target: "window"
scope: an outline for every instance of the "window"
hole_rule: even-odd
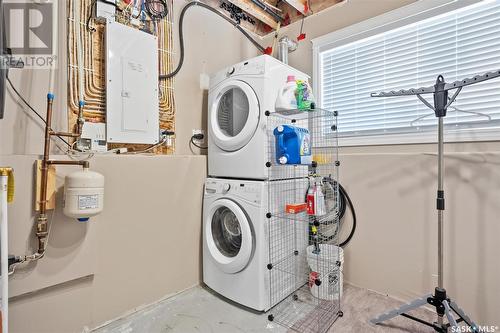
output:
[[[341,145],[386,144],[435,141],[436,118],[432,115],[415,122],[419,117],[433,113],[414,96],[387,98],[372,98],[369,93],[432,86],[440,73],[449,82],[500,69],[500,0],[479,2],[459,9],[460,1],[443,1],[431,0],[419,2],[357,25],[314,40],[316,90],[319,94],[320,105],[324,108],[339,111],[339,133]],[[499,140],[500,136],[500,79],[494,79],[480,84],[464,88],[454,104],[448,110],[448,115],[445,119],[448,141]],[[423,95],[429,99],[432,95]]]

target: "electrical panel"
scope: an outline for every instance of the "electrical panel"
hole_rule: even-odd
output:
[[[106,107],[107,119],[106,138],[109,143],[155,144],[159,142],[158,131],[159,127],[158,66],[158,44],[157,37],[134,28],[115,22],[108,22],[106,29],[106,43],[107,61],[106,70],[107,94]]]

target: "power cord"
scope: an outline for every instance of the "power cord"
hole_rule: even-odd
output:
[[[166,74],[161,74],[158,79],[162,80],[169,79],[177,75],[181,69],[183,65],[184,61],[185,50],[184,41],[183,24],[185,15],[188,9],[194,6],[198,6],[204,8],[221,17],[225,20],[231,24],[243,34],[260,52],[265,53],[265,49],[242,28],[239,24],[212,7],[199,1],[192,1],[185,6],[182,10],[180,15],[179,24],[180,55],[179,62],[177,66],[173,72]]]
[[[200,133],[192,136],[190,141],[192,145],[200,149],[204,149],[205,150],[209,148],[201,146],[194,142],[194,140],[203,140],[205,136],[203,136],[205,135]]]
[[[33,113],[37,115],[40,120],[46,125],[46,121],[28,102],[20,93],[15,87],[11,81],[8,75],[7,75],[6,79],[10,86],[13,91],[19,98]],[[71,147],[71,146],[66,140],[59,136],[56,136],[69,147]]]
[[[154,149],[159,147],[166,143],[168,139],[169,136],[171,136],[175,135],[175,132],[166,130],[163,130],[161,134],[162,139],[157,143],[149,146],[142,150],[138,151],[131,151],[122,153],[119,149],[116,153],[122,155],[134,155],[147,153]]]

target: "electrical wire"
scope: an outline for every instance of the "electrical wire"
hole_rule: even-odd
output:
[[[148,147],[143,150],[139,151],[133,151],[122,153],[118,153],[121,155],[134,155],[147,153],[152,150],[156,148],[161,146],[167,142],[167,137],[166,135],[164,136],[163,137],[161,141]]]
[[[260,52],[264,53],[265,49],[242,28],[239,24],[228,17],[224,15],[217,10],[210,6],[198,1],[192,1],[185,6],[182,10],[180,15],[179,24],[180,55],[179,62],[176,68],[171,73],[165,74],[161,74],[159,77],[160,80],[170,79],[178,74],[182,67],[184,62],[185,50],[184,41],[183,24],[185,15],[188,9],[194,6],[199,6],[208,10],[221,17],[231,24],[243,34]]]
[[[99,1],[106,4],[114,6],[117,10],[120,10],[120,7],[114,2],[113,2],[106,0],[94,0],[89,4],[90,8],[89,15],[86,22],[86,27],[89,32],[94,32],[97,30],[93,27],[90,27],[90,23],[91,19],[95,16],[95,10],[97,1]]]
[[[43,123],[46,124],[46,121],[28,102],[20,93],[15,87],[8,76],[6,78],[11,88],[14,92],[25,105],[33,112],[34,112]],[[56,136],[69,147],[71,147],[71,146],[66,140],[59,136]]]
[[[167,17],[168,13],[169,13],[167,3],[165,0],[145,0],[144,5],[145,8],[147,13],[151,18],[154,21],[159,21]]]

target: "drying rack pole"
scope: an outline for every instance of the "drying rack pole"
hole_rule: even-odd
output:
[[[399,308],[383,314],[371,320],[372,324],[379,324],[400,315],[424,325],[434,328],[435,331],[444,333],[448,332],[448,328],[453,327],[458,328],[458,323],[464,322],[470,328],[472,332],[479,332],[479,328],[455,302],[450,299],[444,287],[444,217],[445,203],[444,180],[444,119],[446,115],[448,107],[453,103],[461,91],[463,87],[498,77],[500,77],[500,70],[454,82],[450,84],[446,83],[442,75],[439,75],[434,86],[423,88],[377,93],[373,93],[371,97],[391,97],[415,95],[427,106],[434,111],[435,115],[438,119],[438,184],[436,205],[438,218],[438,285],[435,289],[433,294],[429,294],[405,304]],[[435,308],[437,315],[437,322],[431,323],[406,313],[426,305],[430,305]],[[425,94],[433,94],[434,106],[421,96]],[[455,90],[453,95],[449,98],[449,90]],[[448,318],[448,323],[444,324],[444,316]],[[456,320],[455,313],[458,317]]]

